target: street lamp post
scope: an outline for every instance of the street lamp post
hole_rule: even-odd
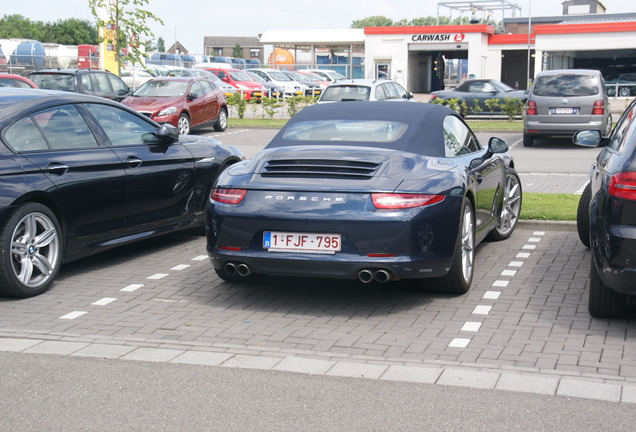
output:
[[[527,43],[528,41],[527,63],[527,89],[529,89],[531,80],[530,70],[531,50],[531,6],[532,0],[528,0],[529,5],[528,14],[528,38]]]

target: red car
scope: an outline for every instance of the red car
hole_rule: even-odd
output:
[[[0,87],[9,87],[32,88],[37,88],[37,85],[32,81],[22,76],[15,74],[4,73],[0,73]]]
[[[255,99],[257,101],[261,100],[264,90],[263,86],[259,83],[255,81],[247,74],[244,71],[236,69],[210,68],[205,69],[213,73],[223,81],[237,88],[237,91],[242,93],[243,97],[247,100]]]
[[[224,92],[216,86],[214,82],[206,78],[194,77],[157,77],[143,84],[131,95],[124,99],[121,103],[145,115],[158,123],[169,123],[177,127],[180,134],[185,135],[189,134],[191,130],[198,127],[213,126],[215,130],[220,132],[226,130],[228,110],[225,99]]]

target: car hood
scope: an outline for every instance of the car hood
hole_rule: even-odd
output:
[[[368,147],[323,146],[308,145],[308,146],[277,147],[263,150],[252,159],[232,166],[222,174],[218,182],[218,187],[226,187],[267,190],[298,190],[367,192],[371,191],[392,192],[396,191],[405,192],[447,193],[458,183],[457,165],[448,159],[425,156],[393,150]]]
[[[139,97],[131,96],[123,100],[121,103],[135,110],[152,111],[160,110],[171,106],[180,105],[183,103],[182,97]]]

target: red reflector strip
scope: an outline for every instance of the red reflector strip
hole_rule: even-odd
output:
[[[223,250],[238,251],[242,250],[242,248],[238,247],[223,246],[219,246],[219,249]]]
[[[636,201],[636,172],[623,172],[612,175],[610,178],[608,188],[608,193],[612,196],[617,198]]]
[[[397,255],[396,254],[380,253],[370,253],[366,256],[374,258],[377,257],[397,257]]]

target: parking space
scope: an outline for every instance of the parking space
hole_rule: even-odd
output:
[[[477,252],[477,269],[472,289],[464,296],[450,296],[428,292],[415,283],[397,282],[364,285],[357,282],[319,279],[262,278],[248,284],[230,284],[218,280],[204,252],[204,238],[193,234],[171,236],[118,249],[64,266],[52,290],[40,296],[23,300],[0,299],[0,350],[82,355],[161,361],[171,361],[179,357],[213,356],[217,365],[267,368],[279,367],[296,372],[326,373],[337,364],[341,367],[352,364],[381,375],[409,370],[410,381],[429,373],[431,382],[450,378],[455,367],[470,372],[464,385],[498,388],[501,379],[480,381],[494,373],[494,377],[530,375],[552,383],[547,388],[537,387],[534,391],[558,394],[563,379],[577,379],[586,384],[572,396],[593,397],[600,384],[611,390],[607,400],[636,401],[636,328],[633,311],[627,320],[599,320],[589,317],[586,302],[590,253],[580,244],[575,232],[521,226],[508,241],[482,244]]]

